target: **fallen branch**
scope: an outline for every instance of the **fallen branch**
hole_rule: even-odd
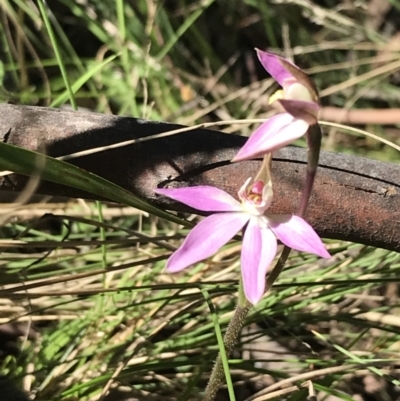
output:
[[[165,209],[187,211],[186,206],[155,196],[154,191],[155,187],[197,185],[201,184],[218,186],[235,196],[240,185],[250,176],[254,176],[259,167],[260,161],[250,161],[233,164],[229,161],[245,141],[243,137],[202,129],[197,129],[171,136],[102,151],[70,160],[74,164],[101,176],[141,196]],[[321,154],[320,167],[306,218],[323,237],[347,240],[392,250],[400,251],[400,166],[352,156],[325,152]],[[177,125],[106,115],[57,109],[8,105],[2,104],[0,108],[0,140],[32,150],[42,149],[44,144],[47,154],[56,157],[130,140],[170,131],[181,127]],[[280,213],[293,213],[297,208],[305,173],[306,152],[301,148],[288,147],[275,154],[273,166],[275,194],[271,212]],[[37,191],[42,194],[91,198],[90,194],[43,181]],[[10,179],[0,178],[0,197],[3,191],[21,192],[26,184],[27,178],[13,174]]]

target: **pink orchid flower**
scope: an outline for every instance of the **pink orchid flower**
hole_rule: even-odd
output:
[[[233,159],[234,162],[258,157],[276,150],[291,143],[295,140],[305,135],[311,125],[317,123],[319,107],[317,91],[313,83],[306,74],[288,60],[273,54],[256,49],[259,60],[268,73],[283,87],[282,96],[278,101],[287,112],[278,114],[264,123],[255,131]]]
[[[166,196],[196,209],[207,212],[217,212],[205,218],[192,229],[180,247],[172,254],[167,263],[167,271],[176,272],[207,258],[214,254],[220,248],[229,242],[244,227],[244,231],[241,255],[242,277],[243,286],[246,297],[252,304],[256,304],[264,294],[266,273],[277,252],[277,238],[283,243],[291,248],[301,251],[312,253],[325,258],[330,257],[321,240],[311,226],[300,217],[293,215],[263,215],[272,202],[272,186],[269,174],[269,169],[263,168],[253,181],[250,177],[238,192],[239,202],[223,190],[209,186],[202,186],[173,189],[156,189],[156,193]]]

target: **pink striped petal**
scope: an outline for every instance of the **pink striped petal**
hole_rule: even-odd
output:
[[[167,271],[172,272],[177,272],[214,254],[220,248],[226,244],[248,221],[250,217],[245,213],[233,212],[221,213],[210,215],[195,226],[189,233],[180,247],[172,254],[167,263]]]
[[[239,161],[259,157],[267,153],[270,153],[290,143],[304,135],[307,131],[309,124],[304,120],[298,119],[287,113],[283,113],[275,116],[270,119],[257,128],[237,154],[231,161]]]
[[[280,240],[286,245],[296,250],[315,254],[324,258],[329,258],[331,257],[317,233],[314,230],[305,220],[298,216],[292,215],[277,215],[271,216],[268,216],[268,223],[271,229]]]
[[[291,64],[288,60],[283,59],[276,55],[256,49],[258,58],[260,62],[267,72],[278,82],[280,86],[284,87],[285,80],[295,80],[295,78],[288,70],[284,68],[284,65],[281,60],[283,60]],[[295,67],[292,63],[292,66],[298,69],[298,67]]]
[[[252,304],[257,304],[264,294],[265,288],[266,275],[271,263],[276,256],[277,244],[276,237],[268,227],[259,227],[259,218],[251,218],[247,227],[243,238],[241,258],[243,286],[246,297]]]
[[[214,212],[225,211],[242,211],[240,203],[230,195],[224,191],[218,188],[209,186],[197,186],[195,187],[189,187],[173,189],[156,189],[155,193],[166,196],[196,209],[203,211],[210,211]]]

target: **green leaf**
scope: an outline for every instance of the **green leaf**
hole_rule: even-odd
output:
[[[131,206],[144,211],[180,224],[189,225],[185,221],[152,205],[145,200],[137,196],[123,188],[105,179],[83,169],[63,161],[58,160],[49,156],[0,142],[0,170],[8,170],[20,174],[28,176],[35,176],[40,173],[41,179],[52,182],[76,188],[108,199],[113,201]]]

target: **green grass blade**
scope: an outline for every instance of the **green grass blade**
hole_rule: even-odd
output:
[[[395,386],[400,386],[400,381],[395,378],[389,377],[380,369],[374,366],[371,366],[371,362],[366,359],[361,358],[349,351],[345,349],[339,345],[329,341],[321,334],[313,331],[317,338],[318,338],[329,343],[340,352],[350,358],[354,363],[365,364],[367,368],[372,372],[379,376],[391,381]]]
[[[157,56],[158,60],[164,58],[172,48],[178,41],[180,38],[190,27],[201,15],[207,7],[208,8],[215,0],[210,0],[204,4],[193,12],[193,14],[181,25],[173,36],[166,44],[162,50]]]
[[[119,55],[114,55],[109,57],[102,62],[98,64],[96,63],[94,67],[90,69],[83,75],[79,77],[71,87],[72,93],[75,94],[88,80],[105,66],[116,58]],[[57,107],[64,103],[68,99],[69,95],[69,91],[67,90],[57,98],[51,103],[50,107]]]
[[[41,0],[37,2],[43,19],[51,42],[54,50],[55,54],[66,89],[67,94],[72,106],[76,111],[77,105],[74,97],[74,93],[71,87],[65,67],[58,44],[48,16],[44,1]]]
[[[225,377],[229,393],[230,401],[235,401],[235,397],[232,380],[230,373],[228,358],[226,352],[222,334],[217,315],[213,304],[210,295],[206,289],[202,289],[202,292],[210,310],[215,332],[217,338],[219,350],[220,355],[224,370]]]

